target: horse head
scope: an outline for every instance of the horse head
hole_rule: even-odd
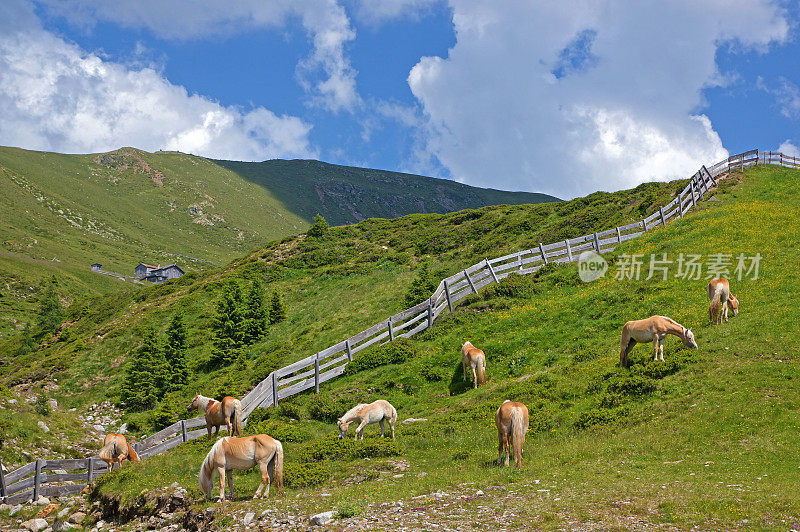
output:
[[[699,347],[695,340],[693,332],[689,329],[685,329],[683,337],[683,343],[688,347],[695,349],[699,349]]]
[[[738,298],[729,293],[729,297],[727,303],[729,308],[733,311],[733,315],[737,317],[739,310],[739,305]]]
[[[337,421],[337,426],[339,430],[338,438],[342,440],[345,436],[348,430],[350,422],[344,422],[341,417]]]
[[[201,468],[198,478],[200,486],[204,494],[207,499],[212,499],[212,490],[211,475],[207,471],[204,463]]]
[[[194,398],[190,405],[188,407],[188,411],[190,411],[198,409],[199,398],[199,394],[197,393],[196,393]]]

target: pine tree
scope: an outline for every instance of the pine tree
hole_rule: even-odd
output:
[[[235,282],[231,281],[225,286],[221,297],[217,304],[217,313],[212,323],[212,327],[214,335],[214,346],[212,351],[211,364],[217,366],[227,364],[236,359],[238,349],[244,345],[244,333],[243,328],[244,320],[241,288]]]
[[[38,315],[38,324],[43,333],[52,332],[60,326],[64,319],[64,310],[57,289],[58,281],[54,276],[46,287],[39,304]]]
[[[187,383],[188,379],[188,370],[186,364],[185,354],[187,338],[187,333],[182,314],[178,312],[172,319],[166,331],[166,343],[164,349],[164,355],[169,368],[169,377],[165,391],[174,391],[179,389]]]
[[[166,364],[159,363],[164,360],[155,335],[153,329],[147,329],[144,334],[141,345],[135,352],[133,357],[128,366],[125,379],[122,386],[120,397],[127,411],[142,411],[154,407],[163,389],[163,383]]]
[[[245,344],[249,345],[255,342],[261,338],[266,334],[269,316],[269,312],[265,302],[265,296],[263,287],[258,279],[253,281],[247,296],[244,311],[243,336],[243,340]]]
[[[308,235],[314,237],[320,237],[324,235],[328,232],[329,225],[325,218],[318,213],[314,218],[313,223],[310,227],[307,232]]]
[[[405,306],[410,307],[415,305],[423,301],[432,295],[438,284],[430,271],[429,267],[427,262],[421,262],[417,276],[413,281],[405,295],[404,302]]]
[[[271,306],[269,316],[270,323],[273,324],[280,322],[286,318],[286,311],[280,295],[277,291],[273,291],[271,298]]]

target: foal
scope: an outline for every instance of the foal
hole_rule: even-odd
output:
[[[231,396],[227,396],[220,402],[208,397],[196,394],[192,402],[188,408],[189,411],[198,409],[204,412],[207,425],[208,434],[208,438],[211,439],[212,427],[216,427],[215,437],[217,436],[222,425],[226,425],[229,435],[242,436],[242,405],[240,401]]]
[[[620,359],[620,366],[626,367],[628,362],[628,355],[637,342],[641,343],[653,341],[654,345],[654,360],[664,360],[663,349],[665,339],[667,334],[678,336],[686,346],[695,349],[699,348],[691,331],[670,318],[663,316],[653,316],[646,319],[627,322],[622,329]]]
[[[356,430],[355,439],[360,436],[363,441],[363,432],[366,425],[374,423],[379,423],[381,428],[381,437],[384,437],[385,433],[384,421],[388,422],[394,440],[395,436],[394,426],[397,421],[397,414],[396,410],[388,401],[382,400],[378,400],[369,404],[360,404],[352,408],[336,421],[339,429],[339,439],[343,439],[347,432],[351,422],[358,420],[359,424]]]
[[[105,436],[103,448],[98,453],[99,457],[108,464],[110,472],[116,462],[120,468],[123,461],[128,460],[135,462],[141,461],[134,448],[130,445],[122,434],[110,433]]]
[[[506,400],[497,410],[495,418],[499,438],[498,465],[502,465],[502,459],[504,451],[505,453],[505,466],[509,465],[510,446],[513,449],[514,459],[516,467],[521,467],[524,441],[529,425],[529,413],[527,408],[523,403]]]
[[[486,385],[486,379],[485,374],[486,362],[485,353],[481,350],[475,347],[467,340],[462,346],[462,364],[463,368],[464,382],[468,381],[468,371],[471,371],[473,378],[473,388],[476,388],[480,385]]]
[[[710,281],[707,288],[708,296],[710,300],[709,315],[712,324],[721,324],[722,320],[728,323],[728,309],[732,310],[734,316],[738,316],[738,307],[739,309],[738,299],[730,293],[730,287],[729,280],[725,278],[715,278]]]

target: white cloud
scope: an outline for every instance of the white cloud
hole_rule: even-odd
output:
[[[445,0],[360,0],[356,5],[356,12],[358,18],[370,24],[377,25],[392,19],[405,18],[416,19],[423,15],[433,6],[437,4],[444,4]]]
[[[313,104],[332,111],[353,111],[361,101],[356,89],[356,73],[345,54],[345,45],[356,37],[343,7],[334,0],[244,0],[233,2],[222,2],[215,0],[139,0],[127,2],[110,2],[106,0],[42,0],[50,14],[63,17],[75,24],[91,26],[98,20],[110,21],[125,27],[149,29],[154,35],[168,39],[187,40],[229,35],[265,28],[281,28],[294,18],[298,18],[312,42],[312,52],[297,65],[298,82],[311,94]]]
[[[64,152],[93,152],[110,150],[127,144],[148,150],[163,149],[178,150],[212,157],[246,160],[258,160],[277,157],[314,157],[316,153],[309,143],[308,136],[311,126],[297,117],[277,115],[261,106],[249,111],[223,106],[202,96],[189,94],[183,87],[170,84],[161,74],[150,68],[132,69],[100,58],[43,30],[27,4],[6,2],[3,7],[6,26],[0,34],[0,144]]]
[[[700,166],[728,155],[707,117],[698,112],[703,104],[702,89],[722,83],[714,57],[720,44],[735,42],[735,47],[765,49],[772,42],[787,38],[788,25],[781,10],[765,1],[714,1],[698,2],[627,1],[564,3],[523,1],[495,3],[476,0],[451,0],[457,42],[446,57],[422,57],[407,79],[427,118],[427,149],[460,181],[511,189],[538,190],[569,198],[598,189],[617,190],[643,181],[691,175]]]
[[[786,155],[793,157],[800,157],[800,148],[799,148],[790,141],[792,140],[787,139],[779,146],[778,151]]]

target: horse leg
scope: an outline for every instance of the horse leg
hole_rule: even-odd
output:
[[[658,361],[659,347],[659,343],[660,341],[658,335],[654,335],[654,361]]]
[[[218,471],[220,484],[220,492],[219,501],[224,503],[225,499],[225,478],[226,474],[225,467],[217,467]]]
[[[361,440],[365,439],[364,438],[364,434],[363,436],[364,429],[368,423],[366,419],[359,424],[359,425],[356,431],[355,439],[358,439],[359,433],[361,436]]]
[[[229,435],[229,436],[233,436],[232,430],[232,426],[228,417],[226,417],[225,420],[226,425]]]
[[[267,464],[263,462],[259,462],[259,466],[261,477],[261,482],[254,495],[252,499],[258,499],[268,479],[267,468]]]
[[[208,439],[211,440],[212,438],[212,427],[210,423],[207,423]]]
[[[381,436],[382,438],[385,437],[385,432],[384,421],[383,419],[379,421],[379,423],[381,430]]]
[[[395,435],[394,422],[388,421],[390,422],[388,422],[391,429],[392,437],[393,441],[395,439]]]
[[[477,389],[478,385],[477,381],[476,366],[471,366],[471,369],[473,377],[473,389]]]
[[[504,433],[502,428],[498,428],[498,441],[499,439],[498,448],[498,456],[497,465],[500,466],[502,465],[502,457],[504,449]]]
[[[235,498],[233,490],[232,481],[233,473],[229,474],[231,475],[227,475],[228,487],[228,492],[229,498],[233,500]]]
[[[217,438],[220,430],[221,425],[216,425],[216,428],[215,432],[214,437]]]

